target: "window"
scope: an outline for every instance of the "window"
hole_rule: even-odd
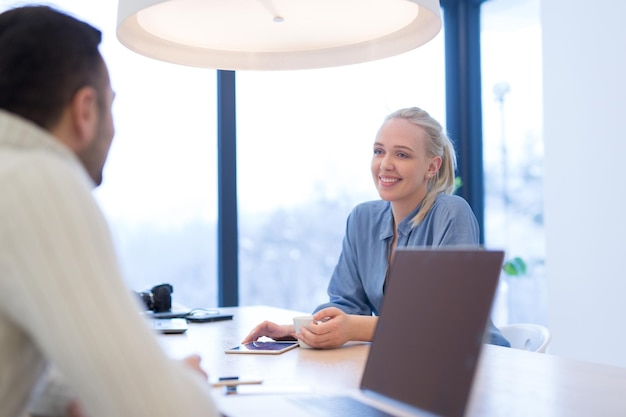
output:
[[[370,172],[373,139],[385,116],[400,107],[421,106],[445,125],[445,110],[443,32],[433,41],[409,53],[379,61],[336,68],[278,72],[237,72],[238,165],[240,300],[240,305],[267,304],[308,312],[327,300],[326,288],[340,252],[347,215],[357,203],[378,198]]]
[[[340,251],[347,215],[356,204],[377,197],[369,170],[372,140],[385,115],[401,107],[421,106],[445,125],[444,32],[431,42],[407,54],[369,63],[316,70],[262,72],[237,72],[237,113],[240,305],[269,304],[308,312],[327,299],[326,288]],[[174,301],[192,307],[217,305],[216,255],[217,189],[216,177],[216,71],[164,63],[128,51],[115,37],[117,2],[90,3],[77,0],[56,0],[51,4],[95,25],[103,31],[103,51],[117,95],[114,110],[117,131],[105,172],[104,184],[94,192],[110,223],[128,286],[139,291],[163,282],[174,284]],[[545,304],[542,291],[544,255],[541,178],[542,174],[541,103],[539,0],[494,0],[483,3],[481,21],[485,193],[485,234],[487,246],[506,248],[509,258],[520,256],[528,266],[527,280],[503,279],[494,321],[543,321]],[[1,8],[23,3],[9,0]]]
[[[239,186],[240,304],[268,304],[308,311],[327,299],[325,291],[340,249],[346,218],[354,204],[377,197],[369,171],[372,141],[384,116],[400,107],[420,105],[445,124],[443,32],[434,41],[410,53],[376,62],[318,70],[237,73],[238,169]],[[142,290],[165,281],[174,284],[174,301],[193,307],[217,304],[216,265],[216,71],[173,65],[144,57],[124,48],[115,37],[116,1],[94,5],[75,0],[56,0],[50,4],[89,22],[103,31],[103,51],[117,95],[114,106],[116,135],[105,170],[104,184],[94,192],[109,220],[125,276],[132,289]]]
[[[105,39],[114,45],[105,47],[103,52],[109,64],[113,86],[117,93],[114,108],[116,134],[106,168],[104,183],[95,193],[111,224],[125,276],[132,289],[142,290],[164,282],[171,283],[174,288],[173,301],[191,307],[215,306],[217,302],[216,257],[217,184],[216,101],[216,71],[192,68],[152,60],[129,51],[114,38],[115,18],[104,21]]]
[[[547,312],[544,284],[545,276],[545,241],[543,231],[543,192],[542,188],[543,166],[541,52],[541,29],[539,15],[539,0],[522,0],[514,1],[494,0],[483,3],[481,10],[481,35],[484,174],[485,180],[485,239],[487,246],[506,249],[508,261],[519,257],[527,267],[526,272],[513,276],[504,273],[499,295],[496,322],[532,322],[545,324]]]

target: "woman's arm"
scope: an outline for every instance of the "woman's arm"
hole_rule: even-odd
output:
[[[342,250],[329,282],[328,288],[329,302],[319,305],[314,312],[330,307],[336,307],[349,314],[372,315],[372,307],[369,303],[364,285],[363,262],[359,256],[369,259],[374,258],[374,253],[359,254],[359,248],[366,246],[368,251],[374,251],[366,241],[363,231],[369,229],[370,225],[366,223],[366,216],[362,213],[361,206],[357,206],[350,214],[346,222],[346,229],[342,244]]]

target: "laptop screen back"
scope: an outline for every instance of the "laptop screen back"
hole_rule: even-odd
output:
[[[396,252],[387,286],[379,320],[361,383],[362,388],[436,414],[449,417],[463,416],[469,395],[504,256],[502,251],[443,249],[445,250],[399,248]]]

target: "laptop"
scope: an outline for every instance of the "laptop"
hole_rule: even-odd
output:
[[[380,316],[359,388],[333,396],[324,393],[241,396],[229,396],[219,400],[220,411],[227,417],[292,415],[305,417],[324,416],[430,416],[461,417],[465,413],[504,257],[504,251],[476,249],[433,249],[399,248],[396,252],[386,289]],[[341,408],[345,405],[357,408],[353,415]]]

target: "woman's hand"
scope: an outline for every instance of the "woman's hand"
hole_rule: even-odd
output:
[[[337,348],[349,341],[371,341],[377,321],[376,317],[369,316],[349,315],[334,306],[318,311],[313,317],[313,323],[305,328],[296,336],[305,343],[315,348],[324,349]]]
[[[263,336],[269,337],[275,340],[295,340],[295,332],[293,324],[289,325],[280,325],[269,321],[265,321],[253,329],[248,336],[246,336],[242,342],[242,344],[253,342]]]

